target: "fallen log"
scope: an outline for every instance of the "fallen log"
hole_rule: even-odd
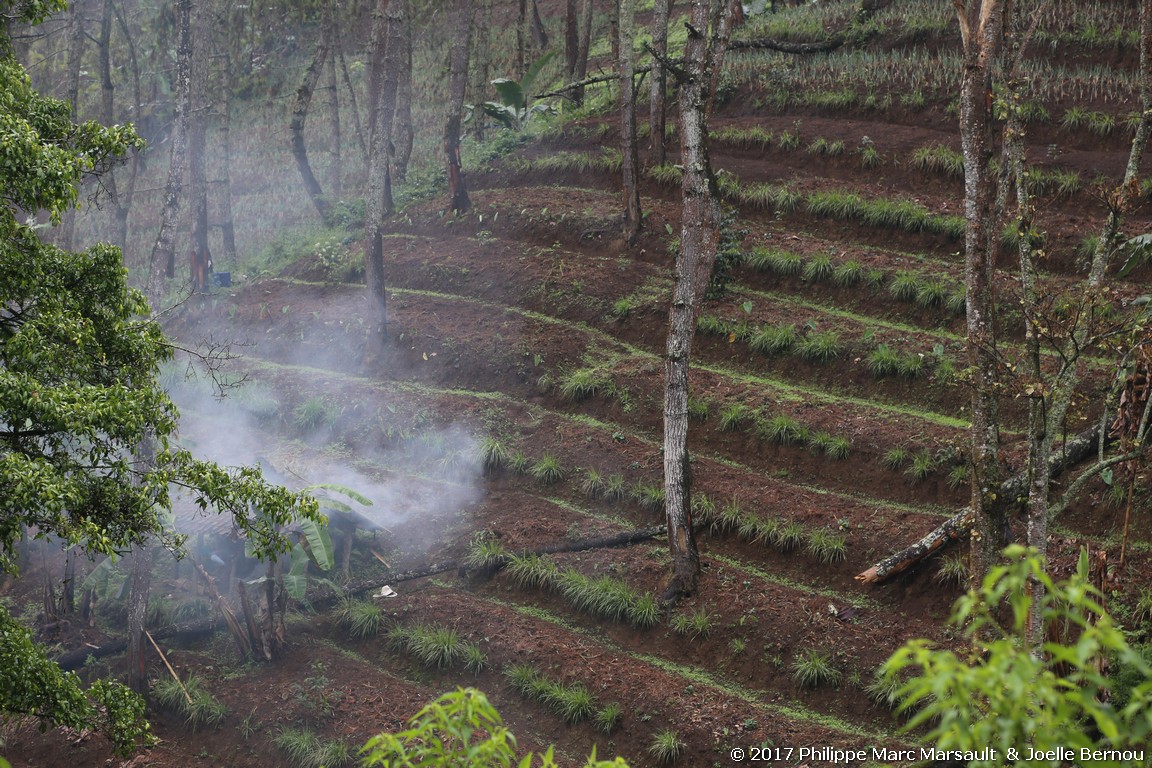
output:
[[[883,559],[853,578],[865,584],[881,582],[906,571],[951,543],[968,536],[974,522],[973,509],[969,506],[911,545]],[[1097,449],[1101,435],[1101,424],[1097,425],[1079,433],[1050,455],[1048,462],[1051,477],[1055,478],[1069,467],[1083,460]],[[1002,482],[995,503],[1000,509],[1022,504],[1027,497],[1027,472],[1021,472]],[[1113,439],[1105,435],[1105,445]]]
[[[127,638],[118,638],[99,646],[87,645],[64,653],[56,658],[57,664],[66,672],[78,669],[85,665],[89,658],[97,659],[124,651],[127,647]],[[214,620],[202,622],[171,625],[150,633],[154,639],[165,639],[179,635],[183,636],[203,634],[209,634],[217,630],[220,625]]]
[[[606,536],[589,538],[571,542],[561,542],[544,546],[524,553],[528,555],[541,555],[625,546],[631,545],[667,534],[664,525]],[[470,568],[461,560],[445,561],[409,570],[390,573],[375,579],[371,585],[359,585],[349,588],[349,593],[358,594],[378,589],[383,584],[392,584],[426,577],[453,570],[464,576],[471,572],[495,573],[509,561],[507,557],[501,560],[496,560],[479,568]]]

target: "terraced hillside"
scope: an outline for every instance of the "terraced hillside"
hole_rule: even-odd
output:
[[[661,433],[664,345],[680,207],[675,163],[645,167],[643,233],[634,247],[621,242],[615,119],[609,113],[556,124],[469,176],[472,209],[445,216],[441,198],[411,204],[395,219],[385,240],[392,346],[384,359],[362,364],[370,312],[356,236],[310,244],[275,274],[244,280],[183,305],[169,328],[179,339],[246,339],[226,373],[249,383],[217,405],[175,374],[171,390],[187,412],[186,439],[227,459],[264,461],[293,483],[338,482],[373,500],[350,556],[353,599],[339,604],[320,586],[290,619],[284,656],[268,665],[240,665],[226,632],[164,646],[177,672],[193,672],[228,711],[217,727],[189,731],[175,714],[159,714],[160,745],[145,764],[295,765],[290,740],[298,729],[355,749],[376,731],[399,728],[422,703],[455,686],[473,685],[487,692],[526,750],[555,745],[562,764],[581,764],[592,747],[640,766],[659,764],[656,744],[679,740],[678,766],[729,765],[732,747],[866,747],[910,744],[873,674],[905,640],[922,637],[946,646],[958,640],[946,617],[965,577],[959,547],[891,583],[864,587],[853,576],[939,525],[968,499],[961,179],[954,97],[959,68],[948,4],[894,1],[867,39],[827,55],[801,57],[733,50],[710,131],[736,258],[725,293],[704,303],[696,337],[689,443],[703,567],[700,591],[665,614],[655,603],[670,563],[659,533],[622,546],[585,548],[586,543],[658,527],[663,521]],[[1041,193],[1037,226],[1046,252],[1044,281],[1054,295],[1081,277],[1085,239],[1099,230],[1104,184],[1120,177],[1126,157],[1136,49],[1130,36],[1085,42],[1083,29],[1136,29],[1130,4],[1056,2],[1035,57],[1035,111],[1027,139]],[[1100,480],[1054,526],[1055,568],[1066,569],[1081,545],[1118,553],[1126,509]],[[1118,616],[1146,639],[1152,617],[1131,608],[1151,575],[1148,492],[1137,484],[1125,571],[1113,576]],[[844,19],[845,3],[754,18],[736,37],[815,40]],[[1002,400],[1008,460],[1019,469],[1026,403],[1010,390]],[[999,276],[1008,356],[1021,349],[1014,273],[1007,263]],[[9,739],[14,764],[45,765],[60,755],[24,728]],[[1117,310],[1146,289],[1147,267],[1114,284]],[[1106,350],[1097,350],[1087,379],[1092,396],[1111,386]],[[203,601],[186,571],[169,580],[174,600]],[[1070,419],[1069,434],[1100,415],[1096,397],[1086,397]],[[1148,209],[1129,214],[1126,232],[1148,231]],[[431,564],[446,566],[418,579],[396,577]],[[96,760],[100,745],[82,743],[73,753]],[[373,597],[387,583],[398,597]]]

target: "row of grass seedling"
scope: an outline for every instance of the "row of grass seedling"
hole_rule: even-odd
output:
[[[770,516],[762,517],[746,511],[736,499],[732,499],[719,510],[713,501],[705,494],[694,494],[692,498],[693,517],[699,525],[705,527],[714,535],[733,535],[747,543],[769,546],[784,554],[791,553],[802,548],[807,554],[824,564],[833,564],[845,560],[847,552],[847,540],[843,534],[823,527],[807,528],[798,522]]]
[[[745,322],[726,321],[712,315],[702,315],[698,321],[698,330],[702,333],[726,337],[731,341],[746,341],[751,350],[768,357],[790,354],[810,362],[827,363],[843,357],[847,351],[841,343],[840,335],[833,331],[815,331],[801,335],[794,324],[765,325],[755,328]],[[915,379],[927,374],[929,370],[926,356],[922,353],[898,351],[885,343],[879,343],[866,356],[868,370],[877,378],[896,377]],[[936,374],[946,381],[952,375],[954,367],[951,359],[944,357],[942,345],[936,345]],[[728,431],[737,427],[741,414],[739,407],[731,406],[722,413],[721,429]]]
[[[595,698],[583,683],[566,684],[550,678],[527,664],[507,666],[503,673],[512,688],[525,698],[544,705],[570,725],[591,719],[596,728],[607,735],[611,734],[618,725],[622,716],[622,706],[614,702],[598,707]]]
[[[969,465],[962,461],[957,461],[955,456],[945,451],[932,451],[926,448],[911,450],[902,446],[896,446],[886,451],[880,458],[881,464],[890,470],[901,471],[914,482],[921,482],[943,468],[947,468],[947,484],[954,490],[961,488],[969,481]]]
[[[730,403],[718,413],[718,430],[728,432],[742,430],[749,431],[758,438],[766,442],[784,447],[789,446],[806,445],[814,455],[822,455],[835,460],[845,459],[851,453],[851,442],[848,438],[813,429],[794,418],[782,413],[766,418],[756,409],[741,403]]]
[[[505,571],[517,586],[523,589],[551,590],[559,594],[574,609],[600,620],[629,624],[638,629],[649,629],[660,620],[660,607],[652,592],[637,592],[621,579],[606,575],[593,577],[570,568],[562,570],[552,558],[545,555],[523,554],[510,556]]]
[[[458,664],[468,671],[479,675],[488,665],[486,655],[478,644],[462,639],[454,628],[419,624],[411,627],[400,625],[393,627],[388,634],[390,644],[398,650],[406,652],[415,658],[426,667],[441,670]]]
[[[535,460],[519,450],[513,450],[496,438],[489,437],[482,441],[477,450],[481,467],[486,474],[492,475],[504,470],[510,471],[516,474],[529,476],[541,485],[552,485],[565,479],[566,473],[558,458],[548,452]]]
[[[816,191],[805,194],[792,192],[785,185],[760,183],[742,184],[732,174],[719,174],[717,179],[720,195],[733,202],[779,213],[789,213],[802,209],[813,216],[858,222],[871,227],[899,229],[913,233],[942,234],[954,240],[964,237],[965,225],[964,217],[934,214],[914,200],[903,198],[892,199],[884,198],[867,199],[855,193],[838,190]],[[676,166],[666,165],[648,169],[648,176],[659,183],[669,184],[678,183],[683,171]],[[843,152],[842,142],[825,142],[809,144],[815,154],[838,154]],[[873,161],[879,156],[872,155]]]
[[[955,179],[962,179],[964,175],[964,166],[962,154],[946,146],[938,144],[917,148],[912,155],[911,166],[919,170]],[[1031,168],[1028,173],[1029,183],[1033,194],[1046,195],[1062,198],[1069,197],[1083,190],[1083,179],[1077,171],[1052,168]]]
[[[560,171],[586,173],[595,172],[615,174],[621,171],[622,158],[620,150],[606,148],[599,153],[577,152],[552,152],[534,159],[518,158],[511,161],[515,170],[522,173],[533,172]]]
[[[756,246],[745,256],[744,263],[752,269],[786,278],[797,278],[814,283],[825,283],[844,288],[862,286],[870,288],[885,288],[894,299],[929,309],[942,308],[954,314],[963,314],[966,308],[966,290],[960,282],[937,275],[929,275],[911,270],[900,270],[890,273],[878,268],[867,268],[856,260],[835,261],[828,254],[816,254],[808,258],[786,250]]]

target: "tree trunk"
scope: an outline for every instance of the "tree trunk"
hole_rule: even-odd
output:
[[[972,584],[979,585],[1007,542],[1009,531],[1007,515],[995,501],[1000,479],[999,428],[996,400],[998,369],[994,315],[993,277],[998,239],[992,201],[993,178],[989,170],[992,120],[992,72],[1002,41],[1003,0],[973,0],[956,8],[962,29],[963,65],[960,99],[960,131],[965,174],[965,281],[967,292],[967,357],[972,376],[971,412],[972,501],[975,523],[972,544]]]
[[[460,147],[463,106],[468,79],[468,61],[472,22],[471,0],[457,0],[448,19],[448,28],[451,32],[452,38],[449,55],[449,99],[443,147],[445,153],[449,186],[449,209],[458,213],[468,210],[470,203],[461,166]]]
[[[231,123],[233,54],[230,45],[224,57],[223,80],[220,86],[223,101],[220,125],[220,169],[222,190],[220,198],[221,202],[221,225],[222,245],[228,265],[234,265],[237,255],[231,184],[231,150],[230,127]]]
[[[127,617],[128,651],[127,655],[128,671],[127,684],[133,690],[143,695],[147,694],[148,686],[145,661],[146,647],[144,633],[148,599],[150,590],[153,548],[146,543],[133,549]]]
[[[410,10],[406,5],[400,36],[402,51],[396,96],[394,141],[394,156],[391,167],[393,176],[398,183],[406,182],[406,176],[413,149],[414,131],[412,120],[412,36],[410,20]]]
[[[358,145],[361,151],[361,156],[363,163],[367,163],[369,153],[368,146],[362,126],[357,102],[355,89],[352,84],[348,70],[345,56],[342,49],[338,48],[337,53],[345,86],[348,92],[350,110],[352,117]]]
[[[634,244],[638,238],[642,219],[639,186],[639,166],[636,130],[635,86],[633,78],[634,0],[619,0],[619,55],[621,122],[622,179],[624,200],[623,235],[629,245]]]
[[[304,127],[315,86],[330,52],[326,38],[317,47],[313,58],[295,94],[292,107],[289,129],[290,133],[290,148],[310,200],[323,221],[328,223],[330,204],[312,170],[308,157],[304,134]]]
[[[689,367],[696,312],[705,290],[719,245],[719,218],[709,157],[706,108],[709,98],[712,64],[717,53],[717,34],[725,0],[693,0],[691,8],[692,25],[685,50],[685,73],[680,88],[681,160],[683,165],[681,249],[677,257],[674,294],[670,312],[665,368],[664,422],[664,466],[668,538],[673,570],[662,599],[668,603],[695,592],[700,566],[690,506],[691,492],[687,446]]]
[[[121,190],[119,183],[115,184],[116,192],[113,202],[114,220],[114,241],[123,247],[127,247],[129,236],[129,217],[134,197],[134,192],[140,169],[142,157],[141,151],[133,151],[129,160],[127,178]],[[129,63],[132,80],[132,92],[133,106],[132,115],[136,113],[142,101],[142,93],[139,63],[134,39],[124,17],[122,8],[112,0],[106,0],[106,4],[111,7],[128,49]],[[107,79],[111,82],[110,62],[102,62],[102,69],[107,65],[108,69]]]
[[[189,192],[191,226],[190,279],[192,290],[196,292],[208,292],[213,268],[209,244],[208,220],[206,158],[207,119],[209,105],[207,95],[210,30],[205,5],[208,0],[201,0],[194,7],[192,22],[192,56],[190,78],[190,104],[188,144]]]
[[[191,45],[191,10],[192,0],[176,0],[176,10],[178,33],[177,56],[177,69],[175,87],[175,111],[172,129],[169,166],[164,191],[159,230],[150,255],[148,296],[154,309],[158,309],[158,302],[164,291],[164,278],[174,276],[175,246],[175,232],[181,204],[182,181],[187,161],[187,129],[190,93]]]
[[[328,106],[330,153],[329,184],[331,200],[340,200],[342,196],[342,145],[338,77],[340,40],[335,19],[335,12],[331,5],[326,4],[323,10],[326,36],[330,50],[328,58],[328,84],[327,88],[329,96]]]
[[[662,60],[667,58],[669,19],[674,0],[654,0],[654,12],[652,24],[652,47],[656,54],[653,58],[650,85],[650,149],[649,162],[653,165],[665,164],[667,155],[666,126],[667,110],[666,106],[667,86],[667,72]]]
[[[401,37],[404,18],[403,0],[381,0],[384,4],[381,28],[382,44],[373,49],[383,54],[384,61],[380,68],[382,74],[375,133],[372,138],[369,166],[369,186],[366,216],[365,239],[365,265],[368,290],[374,309],[364,360],[366,366],[370,366],[383,352],[389,339],[382,239],[385,220],[391,214],[393,207],[388,153],[391,137],[403,48]]]
[[[566,0],[565,9],[565,74],[568,81],[575,81],[579,48],[579,25],[577,0]]]
[[[473,103],[477,105],[488,99],[489,78],[491,7],[492,0],[479,0],[479,17],[474,25],[473,39],[474,49],[471,53],[473,77],[471,87]],[[471,118],[472,134],[477,141],[483,141],[485,120],[482,110],[477,108]]]
[[[532,36],[535,48],[537,52],[543,52],[548,48],[549,38],[539,11],[537,0],[530,0],[532,13],[531,18],[532,30]]]
[[[516,63],[517,80],[521,80],[526,72],[528,65],[527,34],[526,30],[528,11],[528,0],[518,0],[516,27]]]
[[[118,169],[106,174],[103,180],[109,196],[112,231],[112,242],[123,250],[127,248],[128,234],[128,217],[139,166],[139,152],[133,150],[127,165],[127,179],[121,195]],[[102,11],[99,44],[99,63],[101,86],[101,122],[106,125],[116,124],[115,103],[115,86],[112,78],[111,59],[111,37],[113,21],[117,15],[114,0],[104,0]],[[134,89],[134,104],[140,104],[140,82],[134,42],[128,32],[126,25],[122,24],[129,52]]]
[[[594,0],[583,0],[582,7],[582,29],[577,58],[577,64],[575,77],[578,82],[586,78],[593,24],[594,8]],[[573,100],[578,106],[583,104],[584,89],[580,88],[573,93]]]
[[[71,107],[71,118],[73,123],[79,123],[79,90],[85,39],[84,18],[87,2],[83,0],[74,0],[70,5],[68,34],[67,77],[64,97]],[[76,213],[75,207],[69,206],[62,214],[58,238],[61,247],[68,252],[74,250],[74,236]]]

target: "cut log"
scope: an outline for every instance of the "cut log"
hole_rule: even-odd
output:
[[[913,544],[887,557],[855,576],[856,580],[866,584],[881,582],[906,571],[940,550],[950,543],[967,537],[974,521],[973,511],[970,507],[963,510]],[[1053,479],[1068,468],[1091,455],[1100,443],[1101,427],[1097,424],[1070,439],[1049,457],[1049,468]],[[1002,483],[994,503],[1004,508],[1023,503],[1027,497],[1027,473],[1018,473]],[[1113,439],[1105,436],[1106,445]]]

